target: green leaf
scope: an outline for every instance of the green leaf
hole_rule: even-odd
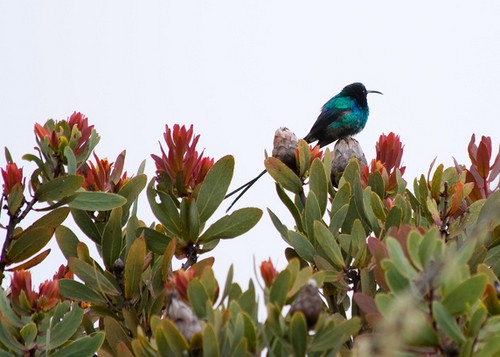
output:
[[[381,173],[377,171],[370,173],[368,177],[368,184],[371,188],[373,193],[376,194],[379,199],[383,199],[385,195],[385,187],[383,179]]]
[[[318,201],[314,192],[310,191],[307,197],[305,207],[304,223],[310,240],[313,241],[314,237],[314,222],[319,220],[320,221],[322,220],[322,216],[319,205]]]
[[[183,234],[182,236],[184,240],[191,243],[195,243],[198,241],[198,237],[200,229],[200,224],[199,215],[197,209],[196,203],[193,198],[186,197],[182,199],[181,204],[180,213],[182,230]]]
[[[130,339],[120,323],[114,318],[105,315],[104,320],[104,329],[106,336],[106,340],[112,349],[115,354],[118,355],[118,348],[117,348],[120,343],[124,343],[126,345],[127,349],[131,349],[131,346],[129,340]]]
[[[227,239],[236,237],[245,233],[255,226],[262,216],[262,212],[260,209],[251,207],[247,208],[243,208],[235,211],[229,215],[224,216],[210,226],[202,235],[199,240],[201,242],[207,242],[216,239]]]
[[[173,236],[181,236],[182,230],[178,208],[174,201],[169,195],[154,189],[154,180],[153,178],[147,188],[147,195],[151,210],[157,219],[164,225],[166,230]],[[157,195],[161,203],[156,203],[156,197]]]
[[[277,182],[287,190],[292,192],[298,194],[303,191],[302,183],[299,177],[289,168],[282,162],[278,159],[273,157],[268,157],[265,161],[265,165],[266,169],[269,173],[275,180]]]
[[[303,235],[294,231],[290,230],[288,232],[288,241],[290,244],[296,251],[299,256],[305,260],[309,262],[314,262],[314,256],[316,252],[313,246],[307,238]]]
[[[342,255],[340,247],[335,238],[328,228],[323,225],[319,220],[314,223],[314,235],[316,240],[325,253],[331,263],[336,267],[340,269],[345,269],[345,264],[344,259]]]
[[[431,196],[436,200],[438,200],[440,196],[441,187],[443,170],[444,166],[443,164],[440,164],[436,169],[433,176],[431,183]]]
[[[101,331],[92,334],[88,336],[83,337],[70,343],[51,355],[51,357],[72,357],[76,356],[83,357],[93,357],[104,341],[105,333]]]
[[[299,209],[294,203],[290,197],[289,197],[285,191],[282,186],[277,183],[275,185],[278,196],[283,203],[288,209],[292,215],[295,221],[296,227],[297,225],[297,230],[303,232],[304,230],[302,222],[301,213],[300,215]]]
[[[35,193],[36,200],[43,202],[47,201],[51,202],[54,201],[58,201],[75,193],[82,185],[84,181],[84,177],[77,175],[68,175],[55,178],[40,186]]]
[[[148,228],[140,228],[138,233],[144,235],[147,248],[149,250],[156,254],[163,254],[168,244],[171,242],[172,238],[166,235],[161,232],[154,229]]]
[[[55,233],[56,237],[57,244],[61,250],[61,251],[66,259],[77,256],[77,247],[80,242],[73,231],[67,227],[63,226],[58,226]]]
[[[161,356],[168,356],[167,350],[173,356],[177,356],[181,357],[184,356],[189,347],[188,343],[184,337],[179,331],[176,326],[173,322],[167,319],[162,319],[160,324],[156,329],[156,334],[158,349],[161,353]]]
[[[140,294],[140,285],[141,277],[143,269],[144,262],[146,255],[146,246],[144,238],[137,238],[133,243],[129,252],[125,263],[124,280],[124,291],[126,299],[130,299],[136,297]]]
[[[76,158],[72,149],[68,146],[67,145],[64,149],[64,156],[66,157],[67,163],[67,170],[68,174],[73,175],[77,174],[76,173],[77,167]]]
[[[337,210],[335,214],[332,217],[330,221],[329,229],[332,234],[338,234],[343,224],[348,212],[349,208],[349,204],[345,204]]]
[[[122,188],[118,191],[118,195],[123,196],[126,200],[126,202],[122,208],[123,211],[122,224],[124,224],[128,217],[129,211],[131,206],[145,187],[147,183],[147,176],[144,174],[138,174],[137,176],[133,177],[126,182]]]
[[[206,324],[203,335],[203,355],[216,357],[220,355],[219,350],[219,343],[216,332],[215,333],[214,327],[210,324]]]
[[[500,276],[500,245],[498,245],[488,250],[484,259],[484,263],[488,265],[495,274],[496,276]]]
[[[0,318],[10,325],[18,328],[23,326],[23,323],[18,315],[13,310],[10,303],[10,299],[7,299],[5,290],[2,288],[0,288],[0,314],[3,318]]]
[[[381,264],[385,272],[385,279],[390,288],[394,292],[400,292],[405,291],[409,287],[410,283],[408,279],[401,273],[399,267],[396,266],[392,260],[383,260]]]
[[[72,279],[59,279],[59,288],[61,295],[69,299],[84,302],[89,302],[94,305],[105,306],[107,302],[101,295],[93,290],[87,286],[79,282]]]
[[[349,204],[351,195],[351,187],[349,183],[345,182],[339,189],[336,193],[333,199],[331,211],[334,216],[341,208],[342,208],[346,205]]]
[[[436,237],[432,234],[427,233],[422,240],[419,247],[419,257],[424,267],[427,266],[428,262],[432,259],[436,245],[437,245],[437,241]]]
[[[187,290],[189,301],[193,309],[197,316],[201,318],[205,318],[206,316],[207,301],[212,301],[208,294],[205,288],[202,284],[199,279],[195,278],[189,283]]]
[[[12,217],[13,216],[16,215],[17,212],[21,207],[25,201],[24,193],[23,190],[22,186],[20,184],[16,184],[11,191],[7,198],[7,205],[8,211]]]
[[[465,337],[462,331],[455,320],[445,306],[438,301],[433,301],[432,305],[432,309],[433,315],[440,329],[450,338],[455,342],[460,344],[465,341]]]
[[[303,140],[299,140],[297,149],[298,153],[299,169],[300,169],[299,176],[303,178],[306,172],[309,168],[311,157],[311,151],[309,145]]]
[[[140,223],[139,220],[135,214],[132,214],[126,223],[125,234],[125,253],[128,254],[128,250],[129,252],[131,246],[138,236],[137,234],[140,227]],[[122,225],[123,223],[123,218],[122,220]]]
[[[196,199],[196,203],[199,214],[199,219],[201,224],[205,223],[213,214],[223,201],[229,187],[233,175],[234,165],[234,159],[232,155],[227,155],[218,160],[207,173],[203,182],[200,187]]]
[[[338,350],[342,344],[357,334],[361,327],[361,321],[358,317],[354,317],[351,319],[345,320],[332,326],[331,325],[318,331],[313,337],[309,352],[323,352],[331,349]]]
[[[92,219],[87,211],[84,211],[75,209],[71,209],[71,213],[75,222],[84,234],[92,240],[96,244],[100,245],[102,240],[102,236],[100,231]]]
[[[0,344],[4,346],[9,350],[19,356],[23,356],[22,351],[24,348],[24,346],[16,340],[8,325],[6,320],[0,318]]]
[[[27,324],[19,331],[22,338],[24,342],[27,346],[31,345],[34,341],[38,333],[38,330],[36,324],[32,322],[31,322]]]
[[[61,225],[67,217],[70,211],[69,207],[61,207],[56,209],[55,209],[45,215],[33,223],[31,227],[49,227],[55,229]]]
[[[127,203],[127,199],[118,194],[101,192],[81,191],[76,193],[73,198],[68,204],[70,208],[88,211],[107,211],[124,205]]]
[[[110,295],[117,296],[121,293],[118,289],[104,274],[97,270],[97,268],[92,266],[77,258],[69,258],[68,261],[70,268],[87,286],[91,286],[101,292]]]
[[[46,257],[50,254],[51,250],[52,249],[47,249],[29,259],[21,264],[16,266],[9,269],[11,271],[17,271],[22,269],[27,270],[39,264],[44,261]]]
[[[407,247],[409,255],[411,258],[412,263],[414,264],[417,269],[421,270],[425,269],[420,258],[419,252],[420,242],[421,244],[423,238],[421,234],[417,231],[413,231],[409,233],[407,241]]]
[[[363,208],[367,218],[369,224],[375,235],[376,236],[380,236],[380,234],[381,228],[377,218],[371,205],[371,198],[372,192],[370,187],[367,187],[363,192]]]
[[[410,280],[416,277],[417,273],[415,269],[408,260],[404,253],[399,241],[392,237],[388,237],[385,242],[387,247],[390,258],[392,260],[393,264],[402,275]]]
[[[288,292],[292,285],[292,273],[286,269],[279,273],[271,287],[270,292],[270,302],[275,303],[280,309],[285,303]]]
[[[384,206],[381,199],[375,192],[371,192],[370,197],[370,202],[372,209],[374,213],[377,218],[383,221],[385,221],[386,217],[386,214]]]
[[[402,212],[401,208],[394,206],[389,212],[384,227],[386,231],[392,226],[398,227],[401,225],[402,219]]]
[[[61,321],[56,322],[50,329],[50,340],[46,350],[53,350],[67,342],[77,331],[83,319],[84,311],[75,304],[69,312],[65,314]],[[54,322],[54,319],[51,321]]]
[[[18,236],[14,236],[14,240],[10,248],[7,253],[8,262],[13,263],[20,262],[29,258],[38,252],[48,243],[52,236],[54,229],[48,226],[36,227],[32,226],[23,231]]]
[[[121,251],[123,246],[123,234],[121,224],[122,211],[121,206],[112,210],[110,217],[103,231],[101,247],[103,260],[106,267],[111,272],[114,263],[120,256]]]
[[[271,209],[267,208],[269,215],[274,226],[280,234],[283,240],[289,244],[290,244],[288,238],[288,229],[280,220],[276,215]]]
[[[233,264],[231,264],[228,271],[227,275],[226,280],[222,294],[222,298],[220,299],[224,300],[226,296],[228,296],[231,289],[233,283],[234,269]]]
[[[293,314],[290,325],[290,337],[291,343],[293,347],[294,352],[294,356],[305,356],[306,352],[308,332],[306,321],[304,314],[300,311]]]
[[[466,280],[454,289],[448,293],[446,295],[443,300],[443,305],[452,315],[456,316],[466,312],[467,308],[479,301],[484,292],[487,281],[487,276],[483,275],[476,275]]]
[[[309,181],[309,185],[310,189],[315,195],[318,201],[321,213],[321,217],[325,212],[327,201],[327,194],[328,192],[327,179],[323,165],[320,159],[315,159],[311,165]]]

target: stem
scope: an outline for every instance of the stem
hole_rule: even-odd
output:
[[[192,244],[191,244],[186,247],[186,255],[187,259],[185,263],[181,266],[181,269],[185,271],[186,270],[197,262],[197,257],[198,249],[199,249],[198,245]]]
[[[443,209],[441,212],[441,221],[440,232],[442,236],[446,239],[449,235],[448,228],[448,218],[447,214],[448,206],[448,197],[449,199],[448,190],[448,182],[444,181],[444,190],[442,194],[440,195],[442,196],[444,200]]]
[[[4,276],[4,272],[8,262],[7,255],[9,248],[10,248],[16,226],[23,220],[32,209],[38,199],[34,198],[27,204],[25,209],[22,213],[18,215],[19,210],[11,216],[9,213],[9,223],[7,227],[6,235],[4,243],[1,251],[0,262],[0,286],[3,281]]]

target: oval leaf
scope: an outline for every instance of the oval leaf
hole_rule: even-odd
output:
[[[7,258],[10,263],[20,262],[31,257],[43,248],[50,240],[54,231],[51,227],[33,227],[33,226],[18,234],[20,235],[14,237],[13,243],[7,253]]]
[[[69,299],[84,302],[90,302],[91,304],[104,306],[107,302],[101,295],[85,285],[79,282],[72,279],[59,279],[59,288],[61,295]]]
[[[124,275],[125,298],[130,299],[133,297],[138,296],[140,292],[140,284],[143,267],[146,254],[146,246],[144,238],[141,237],[135,240],[131,247],[126,259]]]
[[[303,191],[302,183],[299,177],[288,167],[282,162],[278,159],[273,157],[268,157],[265,161],[265,165],[266,169],[273,178],[284,188],[294,193],[298,194]]]
[[[58,201],[75,193],[82,185],[84,181],[84,177],[77,175],[70,175],[66,176],[62,176],[54,179],[40,186],[38,190],[35,192],[35,196],[38,200],[43,202],[48,201]]]
[[[51,350],[56,348],[67,342],[75,333],[78,329],[82,321],[84,312],[83,310],[77,306],[73,306],[71,310],[59,321],[54,324],[50,330],[50,340],[46,350]]]
[[[291,341],[294,351],[294,356],[306,356],[307,336],[307,327],[306,320],[303,313],[300,311],[298,311],[293,314],[291,321],[290,328],[290,337]]]
[[[70,268],[86,285],[91,286],[103,293],[112,295],[116,296],[120,294],[120,292],[111,281],[107,279],[105,275],[92,266],[77,258],[71,258],[68,260]]]
[[[207,242],[216,239],[227,239],[236,237],[245,233],[255,226],[262,216],[262,210],[250,207],[248,208],[244,208],[234,211],[231,215],[226,215],[211,225],[200,238],[199,242]]]
[[[200,188],[196,199],[196,203],[198,210],[200,223],[202,224],[208,220],[223,201],[230,184],[233,175],[234,165],[234,159],[232,155],[227,155],[218,160],[208,172]]]
[[[101,192],[82,191],[74,194],[72,201],[68,204],[71,208],[88,211],[107,211],[124,205],[127,203],[127,199],[118,194]]]
[[[121,223],[122,211],[121,206],[112,210],[110,217],[104,229],[101,246],[102,250],[102,255],[105,266],[111,271],[114,263],[120,256],[121,250],[123,246],[123,237]]]
[[[288,241],[292,246],[300,257],[306,261],[313,262],[316,252],[313,246],[307,238],[303,235],[294,231],[290,230],[288,232]]]
[[[102,344],[104,341],[105,333],[101,331],[81,338],[64,346],[63,348],[54,353],[49,356],[54,357],[71,357],[75,356],[84,357],[92,357]]]
[[[328,228],[320,221],[314,221],[314,235],[316,240],[319,244],[325,253],[332,264],[336,267],[340,269],[345,269],[345,264],[344,259],[341,252],[341,249],[335,238]]]

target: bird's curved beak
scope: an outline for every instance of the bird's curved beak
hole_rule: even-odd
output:
[[[379,91],[373,90],[367,90],[367,93],[375,93],[383,95],[383,93]]]

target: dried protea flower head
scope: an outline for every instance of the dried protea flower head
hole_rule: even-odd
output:
[[[321,312],[323,311],[323,302],[320,296],[317,284],[315,280],[311,279],[309,281],[302,289],[291,305],[290,312],[291,315],[299,311],[303,313],[309,328],[312,328],[317,322]]]
[[[274,138],[272,156],[278,159],[284,163],[290,168],[295,171],[296,167],[296,159],[295,152],[298,145],[298,139],[296,135],[289,129],[285,127],[281,127],[276,130]]]
[[[344,138],[339,140],[335,143],[333,155],[331,177],[334,184],[338,182],[337,178],[342,174],[350,159],[354,157],[357,158],[360,163],[367,165],[367,161],[362,149],[358,141],[350,136]]]
[[[192,310],[190,306],[180,299],[179,295],[175,291],[170,293],[168,306],[163,318],[167,318],[174,322],[178,329],[186,339],[188,342],[197,333],[202,333],[203,327],[201,322]]]

